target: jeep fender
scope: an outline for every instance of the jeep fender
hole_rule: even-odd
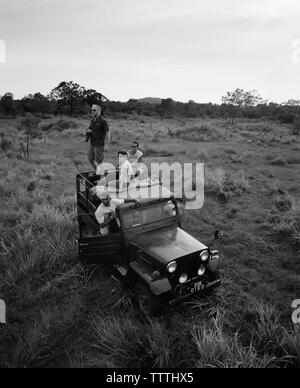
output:
[[[149,287],[151,291],[155,296],[159,296],[167,292],[172,290],[172,287],[168,279],[165,277],[157,280],[153,279],[153,269],[148,265],[146,263],[140,262],[135,261],[130,263],[130,267],[140,279],[142,279]]]

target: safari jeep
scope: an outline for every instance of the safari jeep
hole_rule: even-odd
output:
[[[108,235],[102,237],[99,233],[99,226],[94,215],[99,203],[91,193],[91,189],[94,185],[93,181],[94,173],[77,174],[77,190],[79,233],[78,247],[80,261],[86,264],[103,265],[107,264],[113,267],[113,276],[127,286],[134,290],[135,299],[142,312],[149,315],[158,313],[162,306],[172,305],[185,300],[196,294],[201,294],[219,286],[221,282],[219,272],[221,259],[219,250],[214,250],[195,239],[181,228],[178,205],[177,201],[173,197],[144,200],[140,200],[138,207],[134,202],[121,205],[117,209],[116,216],[119,221],[119,228]],[[220,238],[218,230],[211,245]]]

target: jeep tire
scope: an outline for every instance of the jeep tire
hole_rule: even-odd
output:
[[[146,284],[142,282],[138,282],[140,283],[137,283],[134,289],[135,299],[140,310],[144,315],[149,316],[156,316],[160,314],[162,307],[161,303],[160,298],[154,295]]]

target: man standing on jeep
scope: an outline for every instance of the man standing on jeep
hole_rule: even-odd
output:
[[[86,142],[90,141],[90,146],[88,154],[88,159],[94,169],[97,170],[97,167],[103,163],[104,159],[104,151],[107,151],[109,146],[110,140],[110,133],[108,125],[106,121],[101,117],[102,110],[99,105],[93,105],[91,109],[91,113],[93,118],[89,127],[86,133]]]

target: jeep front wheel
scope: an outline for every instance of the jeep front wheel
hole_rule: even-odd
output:
[[[159,298],[153,294],[147,285],[143,283],[138,283],[135,287],[134,289],[135,293],[135,298],[137,302],[138,306],[142,313],[146,315],[147,316],[155,316],[159,314],[161,310],[161,304]]]

